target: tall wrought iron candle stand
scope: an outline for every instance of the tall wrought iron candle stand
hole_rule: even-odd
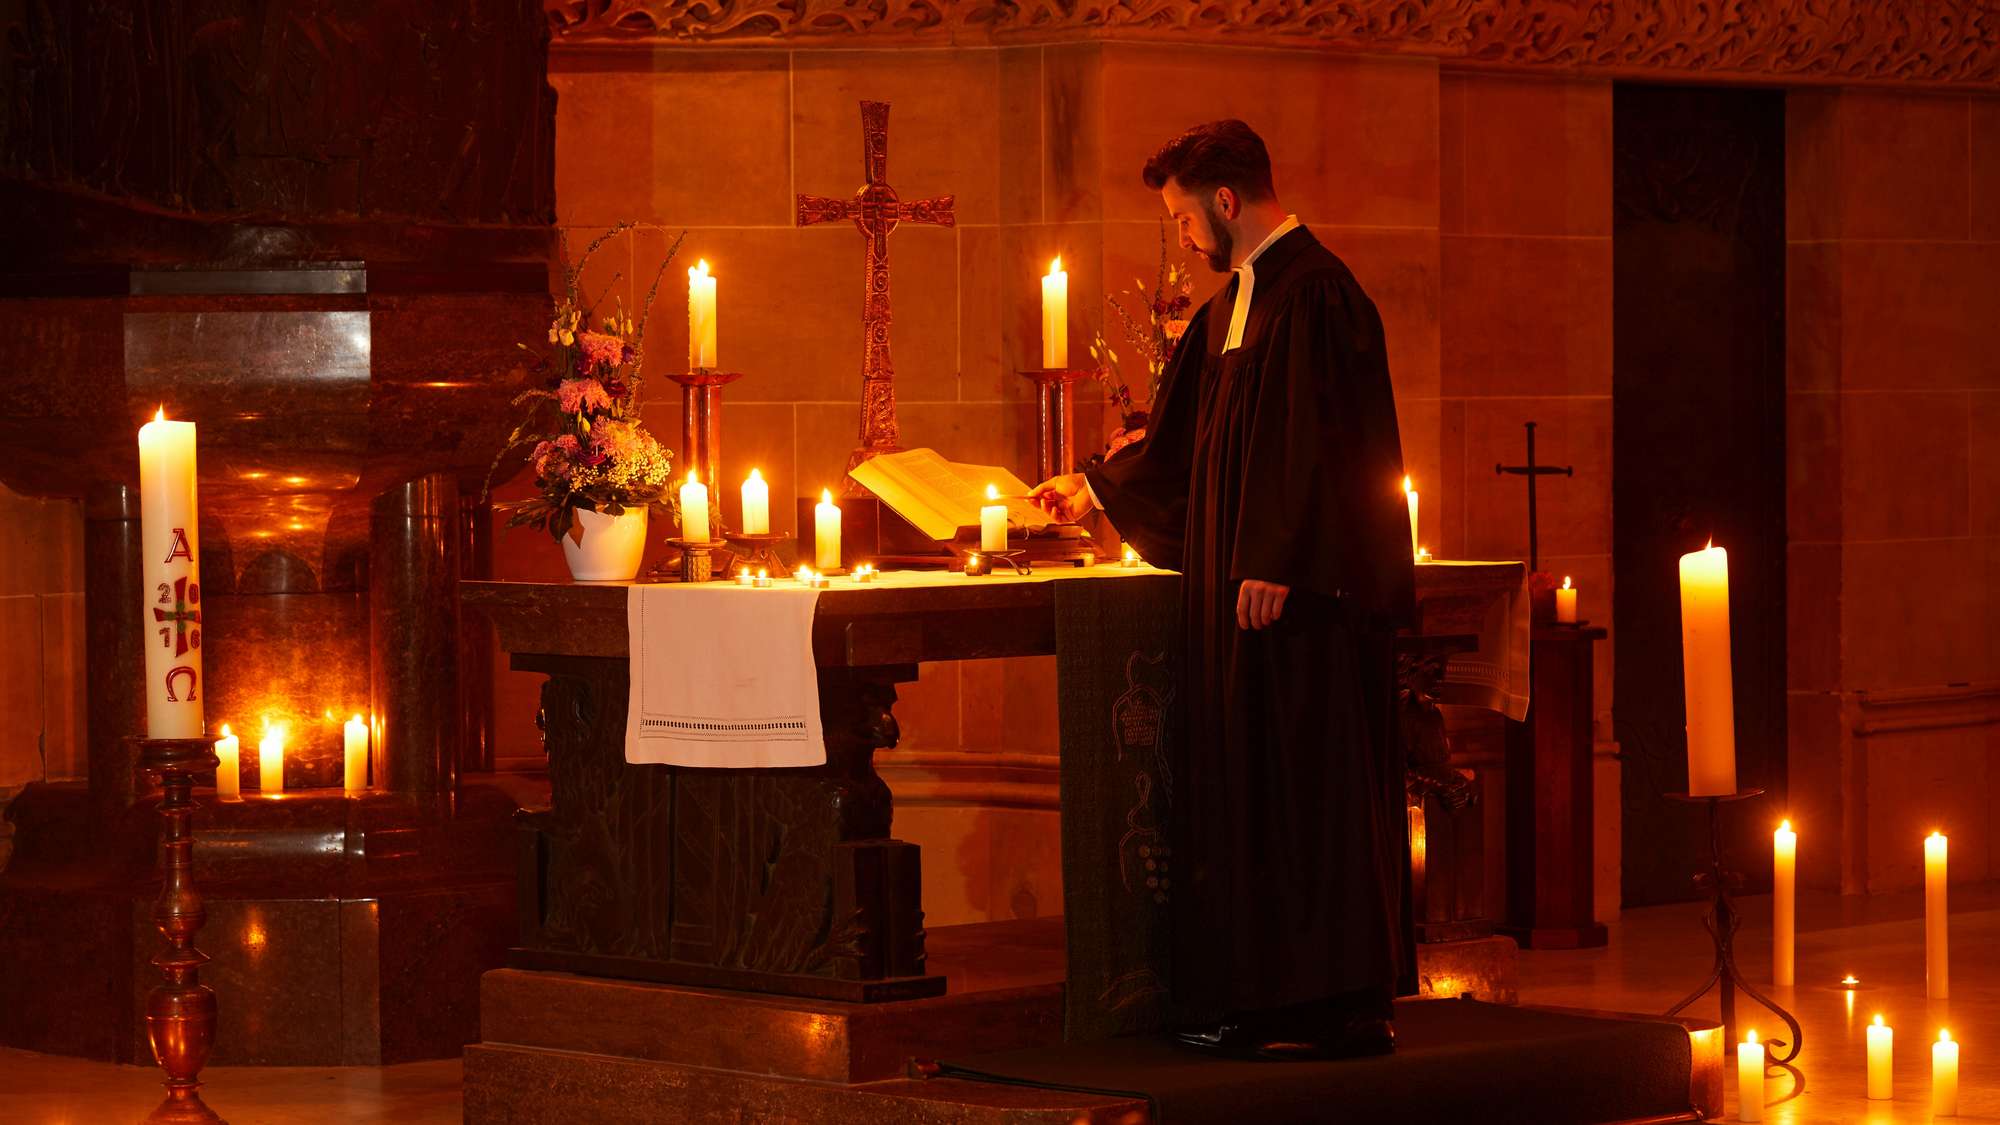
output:
[[[1720,816],[1722,805],[1739,803],[1764,794],[1763,788],[1753,788],[1719,796],[1695,796],[1683,793],[1666,793],[1668,800],[1707,805],[1710,851],[1707,868],[1695,874],[1696,887],[1711,896],[1711,906],[1702,920],[1714,943],[1714,963],[1706,981],[1664,1013],[1670,1017],[1680,1013],[1712,988],[1718,988],[1724,1033],[1729,1042],[1737,1042],[1735,993],[1738,989],[1780,1018],[1789,1027],[1791,1041],[1767,1038],[1768,1045],[1786,1048],[1784,1055],[1767,1055],[1769,1066],[1782,1066],[1796,1058],[1802,1046],[1802,1029],[1793,1015],[1757,990],[1741,975],[1735,964],[1733,942],[1742,921],[1730,895],[1742,886],[1743,876],[1726,866]]]
[[[157,777],[162,793],[159,809],[164,828],[161,845],[163,877],[161,892],[152,914],[168,946],[151,960],[166,978],[148,993],[146,1015],[149,1038],[156,1058],[166,1075],[167,1098],[147,1120],[165,1122],[218,1122],[222,1119],[201,1100],[199,1075],[213,1046],[217,1009],[215,993],[199,981],[199,969],[209,958],[194,948],[194,937],[206,921],[205,905],[193,879],[191,814],[196,806],[190,795],[196,774],[215,769],[220,762],[209,740],[137,738],[139,768]]]
[[[1070,368],[1041,368],[1023,370],[1019,373],[1034,382],[1037,389],[1038,413],[1038,467],[1042,480],[1073,472],[1075,467],[1073,432],[1073,394],[1071,388],[1077,382],[1094,377],[1091,370]]]

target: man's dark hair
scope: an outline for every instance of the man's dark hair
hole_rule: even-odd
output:
[[[1230,187],[1246,202],[1261,202],[1275,197],[1269,156],[1263,140],[1244,122],[1233,118],[1195,126],[1163,145],[1146,163],[1142,172],[1144,183],[1150,190],[1160,191],[1171,178],[1184,189],[1195,192]]]

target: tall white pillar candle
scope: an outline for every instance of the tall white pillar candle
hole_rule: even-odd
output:
[[[1883,1018],[1879,1013],[1866,1031],[1867,1070],[1866,1087],[1868,1098],[1872,1100],[1887,1100],[1893,1096],[1892,1068],[1893,1062],[1893,1029],[1885,1025]]]
[[[1925,841],[1925,887],[1927,995],[1931,999],[1947,999],[1949,995],[1947,891],[1948,877],[1947,849],[1948,838],[1935,830]]]
[[[833,502],[829,490],[823,490],[821,501],[815,506],[815,559],[814,566],[822,570],[832,570],[841,568],[841,510]]]
[[[1068,308],[1068,276],[1058,256],[1052,263],[1049,274],[1041,279],[1042,291],[1043,367],[1052,370],[1066,368],[1068,364],[1067,312]]]
[[[142,527],[143,619],[148,738],[200,738],[204,732],[203,699],[206,693],[201,652],[201,602],[197,519],[196,428],[193,422],[167,421],[162,412],[139,430],[139,468]]]
[[[746,535],[763,535],[769,533],[769,490],[758,469],[753,468],[741,488],[742,514],[742,532]]]
[[[214,748],[218,758],[216,791],[218,799],[224,801],[240,801],[240,738],[231,731],[228,723],[221,726],[222,737],[215,741]]]
[[[1758,1041],[1757,1032],[1750,1030],[1744,1042],[1738,1045],[1737,1052],[1739,1096],[1739,1120],[1746,1122],[1762,1122],[1765,1099],[1765,1068],[1766,1048]]]
[[[1932,1045],[1932,1113],[1934,1117],[1956,1116],[1958,1112],[1959,1062],[1959,1044],[1952,1039],[1948,1030],[1940,1030],[1938,1041]]]
[[[1789,987],[1795,984],[1795,951],[1796,859],[1797,837],[1787,818],[1774,833],[1773,884],[1773,983],[1781,987]]]
[[[694,542],[705,543],[710,540],[710,530],[708,492],[707,486],[700,482],[695,471],[691,469],[680,493],[682,539]]]
[[[1713,546],[1680,557],[1680,581],[1689,795],[1718,796],[1734,793],[1737,789],[1731,669],[1727,551]]]
[[[700,260],[697,266],[689,269],[689,365],[691,370],[712,369],[717,366],[717,295],[716,278],[710,275],[709,267],[705,260]]]
[[[368,769],[369,733],[367,725],[357,713],[344,724],[344,792],[350,796],[361,794],[368,789]]]
[[[284,725],[271,726],[267,719],[259,745],[260,790],[267,795],[283,792],[283,752],[285,736]]]
[[[1407,474],[1402,481],[1408,507],[1413,559],[1417,557],[1420,551],[1419,516],[1419,494],[1413,487],[1413,482]]]
[[[998,552],[1007,551],[1008,509],[1005,504],[999,503],[999,495],[996,486],[988,484],[986,494],[989,503],[980,509],[981,525],[981,551]]]

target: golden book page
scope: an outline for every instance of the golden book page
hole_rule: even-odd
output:
[[[952,540],[960,527],[978,527],[980,508],[986,505],[987,484],[997,488],[1009,510],[1010,524],[1035,530],[1055,522],[1048,514],[1024,498],[1031,488],[1004,468],[953,463],[927,448],[877,456],[856,467],[849,475],[931,539]]]

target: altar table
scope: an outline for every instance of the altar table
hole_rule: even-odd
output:
[[[891,792],[873,768],[873,750],[896,746],[895,684],[915,681],[920,662],[1055,654],[1058,672],[1069,1038],[1093,1038],[1158,1024],[1170,990],[1162,976],[1172,864],[1165,828],[1171,792],[1180,576],[1112,565],[1042,570],[1031,576],[898,573],[866,586],[841,577],[820,596],[811,636],[828,754],[824,766],[790,769],[703,769],[627,764],[622,755],[628,692],[627,584],[462,582],[461,604],[495,622],[514,669],[546,674],[540,707],[552,789],[550,808],[522,811],[521,942],[510,958],[519,967],[860,1002],[940,995],[943,978],[926,973],[918,848],[891,836]],[[1518,584],[1519,563],[1449,575],[1453,587]]]

